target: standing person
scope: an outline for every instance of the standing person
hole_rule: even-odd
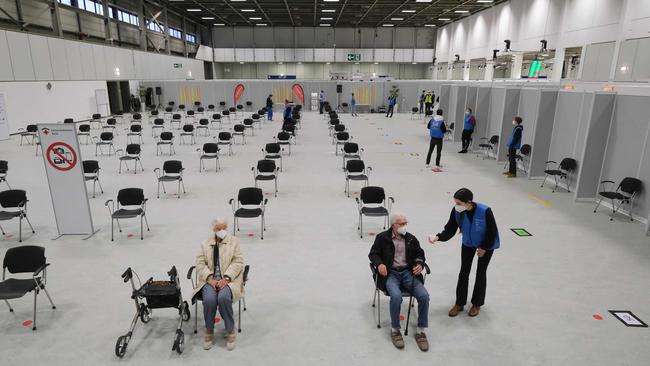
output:
[[[449,219],[442,232],[435,235],[429,235],[429,243],[434,244],[438,241],[444,242],[452,238],[459,229],[462,235],[461,266],[456,289],[456,300],[454,305],[447,314],[451,317],[455,317],[462,311],[466,303],[467,299],[469,277],[473,260],[475,253],[478,259],[476,278],[471,301],[472,305],[468,315],[472,317],[479,315],[480,307],[484,306],[487,282],[487,269],[494,251],[500,247],[499,235],[494,216],[490,207],[480,203],[473,202],[473,194],[468,188],[460,188],[454,195],[455,205],[452,209]]]
[[[419,114],[425,113],[424,112],[424,105],[425,93],[426,95],[425,90],[422,90],[422,93],[419,98]]]
[[[516,177],[517,169],[517,160],[516,162],[517,152],[521,146],[523,129],[522,122],[522,117],[516,116],[512,122],[514,126],[513,131],[509,139],[508,144],[508,148],[509,168],[508,172],[504,173],[508,178],[512,178]]]
[[[429,129],[430,137],[430,144],[426,160],[427,169],[430,165],[431,157],[433,151],[437,146],[436,165],[432,170],[435,172],[442,172],[440,162],[444,135],[447,130],[443,116],[442,117],[443,112],[440,108],[436,113],[436,114],[428,123],[427,128]]]
[[[353,93],[351,93],[351,98],[350,102],[351,110],[351,116],[358,117],[358,115],[356,112],[356,103],[355,94]]]
[[[322,90],[321,89],[319,96],[319,108],[320,114],[324,114],[323,113],[325,98],[325,92]]]
[[[434,114],[437,110],[441,109],[440,108],[440,103],[439,98],[438,96],[435,100],[435,103],[432,109]]]
[[[274,120],[273,119],[273,107],[272,94],[269,94],[269,95],[266,100],[267,115],[267,119],[270,121]]]
[[[475,117],[473,116],[471,108],[467,107],[465,111],[464,120],[464,125],[462,135],[462,149],[458,153],[467,153],[472,137],[476,123]]]
[[[238,239],[230,234],[227,229],[228,225],[226,220],[222,218],[216,218],[212,224],[213,235],[202,243],[199,253],[196,258],[196,271],[199,285],[193,290],[192,298],[201,292],[206,330],[203,346],[206,351],[212,348],[214,340],[214,320],[218,308],[226,330],[226,346],[228,350],[234,349],[236,337],[233,308],[232,304],[240,299],[243,291],[243,280],[244,260],[240,247]]]
[[[425,254],[416,237],[407,231],[407,219],[405,215],[400,213],[393,213],[390,218],[391,226],[388,230],[377,235],[368,256],[372,265],[377,268],[378,273],[377,284],[379,288],[385,288],[390,298],[391,334],[391,339],[394,346],[399,349],[404,348],[404,342],[400,330],[400,313],[402,300],[402,290],[405,290],[415,297],[418,303],[418,320],[415,338],[417,344],[421,351],[428,351],[429,345],[425,333],[428,323],[429,294],[423,284],[422,274],[425,261]]]
[[[389,113],[391,119],[393,117],[394,107],[396,103],[396,98],[394,95],[390,95],[388,99],[388,108],[387,112],[386,117],[389,117]]]
[[[433,104],[433,97],[431,92],[428,92],[425,96],[424,100],[425,106],[425,111],[428,113],[430,111]]]
[[[288,100],[285,100],[285,108],[283,114],[283,123],[291,123],[293,119],[292,118],[292,109],[290,104]]]

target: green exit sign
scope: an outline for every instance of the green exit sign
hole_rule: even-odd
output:
[[[182,68],[182,63],[174,63],[173,66],[175,68]]]
[[[347,56],[347,61],[350,61],[357,62],[361,61],[361,56],[360,54],[356,54],[348,53]]]

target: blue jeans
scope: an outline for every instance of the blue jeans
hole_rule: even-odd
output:
[[[215,322],[214,320],[218,308],[220,315],[224,322],[225,328],[227,332],[231,332],[234,328],[234,318],[232,300],[232,293],[229,286],[226,286],[222,289],[218,291],[214,289],[211,285],[205,284],[202,289],[202,298],[205,324],[208,331],[213,331]]]
[[[267,115],[268,115],[267,119],[270,121],[272,120],[273,116],[273,112],[272,107],[267,109],[269,110],[268,111]]]
[[[391,327],[396,329],[400,329],[400,315],[402,299],[402,290],[409,293],[413,290],[412,294],[416,299],[418,303],[418,319],[417,326],[421,328],[428,327],[429,294],[424,286],[419,280],[414,278],[411,268],[400,272],[391,270],[386,281],[386,288],[390,298],[390,305]],[[413,289],[413,284],[415,284]]]
[[[351,106],[351,114],[355,115],[356,113],[356,106],[357,105],[353,104]]]

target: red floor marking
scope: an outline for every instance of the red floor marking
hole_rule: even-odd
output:
[[[216,324],[220,323],[221,319],[219,317],[215,317],[215,323],[218,323]]]
[[[8,234],[4,237],[8,238],[12,238],[14,236],[12,234]]]
[[[375,233],[373,232],[368,233],[369,236],[375,236]]]
[[[249,233],[248,236],[248,237],[252,237],[255,235],[253,233]]]
[[[405,317],[402,315],[400,315],[400,319],[401,321],[405,320]]]
[[[599,314],[593,314],[593,318],[597,320],[603,320],[603,317]]]
[[[27,320],[23,322],[22,325],[22,326],[27,327],[31,325],[32,325],[33,321],[31,320]]]
[[[134,234],[130,233],[126,236],[129,238],[134,237]]]

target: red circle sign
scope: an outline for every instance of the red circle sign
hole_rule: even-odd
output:
[[[46,153],[47,160],[51,166],[58,170],[62,171],[66,171],[70,170],[76,166],[77,162],[77,155],[74,149],[70,145],[63,142],[55,142],[50,145],[47,150]]]

